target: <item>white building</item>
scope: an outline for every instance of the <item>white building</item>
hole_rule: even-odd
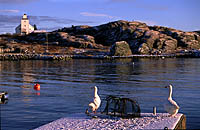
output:
[[[29,24],[29,22],[28,18],[26,14],[24,14],[21,20],[21,24],[15,28],[16,33],[19,34],[28,34],[33,32],[34,31],[34,27],[33,26]]]

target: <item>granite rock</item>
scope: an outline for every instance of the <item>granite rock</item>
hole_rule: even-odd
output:
[[[158,51],[162,53],[173,53],[177,51],[177,49],[200,49],[200,37],[198,32],[186,32],[179,30],[178,30],[171,28],[159,26],[149,26],[144,23],[135,21],[130,22],[122,20],[120,20],[97,26],[92,27],[88,26],[81,26],[73,27],[75,31],[71,31],[73,30],[69,28],[60,29],[59,31],[64,31],[65,32],[72,33],[75,35],[88,35],[93,36],[96,44],[101,44],[104,46],[111,46],[117,42],[118,41],[125,41],[129,44],[133,54],[152,54],[156,51]]]
[[[118,41],[120,42],[115,42],[110,49],[110,55],[115,56],[128,56],[132,55],[132,53],[128,43],[125,41]]]

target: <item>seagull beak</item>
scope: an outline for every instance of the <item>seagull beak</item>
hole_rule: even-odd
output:
[[[168,86],[165,86],[165,88],[168,88]]]

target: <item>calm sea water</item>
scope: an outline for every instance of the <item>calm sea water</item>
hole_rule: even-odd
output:
[[[173,97],[180,106],[180,112],[185,114],[187,118],[187,128],[200,128],[200,59],[165,58],[167,59],[129,59],[105,60],[83,59],[76,59],[68,61],[0,61],[0,91],[8,91],[10,96],[7,104],[1,104],[1,130],[24,130],[33,129],[60,118],[65,117],[72,113],[77,113],[84,112],[93,96],[93,91],[91,87],[96,85],[99,89],[98,92],[103,101],[107,95],[116,95],[135,99],[139,102],[142,112],[152,112],[155,105],[157,108],[157,112],[164,112],[163,103],[167,98],[169,90],[163,87],[171,83],[173,86]],[[33,90],[33,85],[38,82],[41,86],[41,90],[37,92]],[[103,110],[104,105],[103,104],[100,110]]]

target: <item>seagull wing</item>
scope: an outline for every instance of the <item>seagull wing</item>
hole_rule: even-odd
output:
[[[96,109],[98,109],[101,103],[101,100],[99,96],[98,95],[94,97],[94,104],[96,105]]]
[[[92,107],[92,111],[95,111],[96,105],[94,103],[90,103],[89,106]]]

